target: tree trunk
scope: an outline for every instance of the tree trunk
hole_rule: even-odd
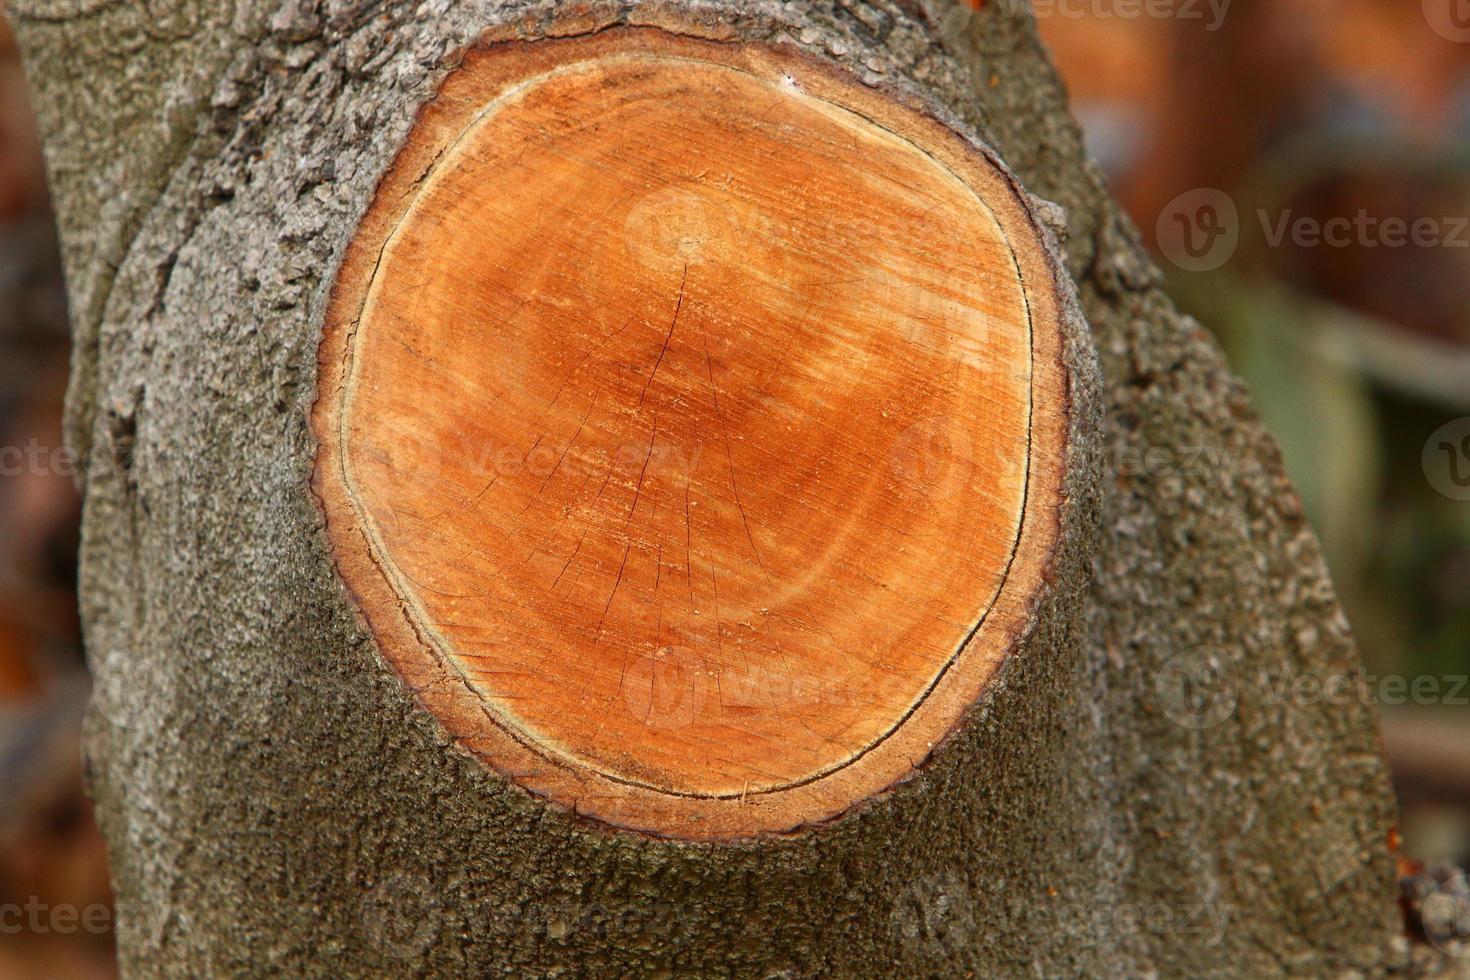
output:
[[[1178,314],[1083,148],[1031,20],[1000,4],[978,12],[915,0],[533,4],[14,1],[11,7],[45,137],[76,327],[69,438],[85,458],[82,611],[98,683],[87,731],[88,767],[118,890],[122,966],[137,974],[827,976],[1384,974],[1405,965],[1390,843],[1395,815],[1371,707],[1357,698],[1293,697],[1294,681],[1349,677],[1357,654],[1279,457],[1205,330]],[[604,460],[606,492],[558,511],[560,467],[536,470],[530,432],[553,435],[558,461]],[[686,577],[677,622],[652,601],[664,575]],[[630,168],[688,164],[661,184]],[[953,196],[936,216],[914,208],[922,194]],[[892,338],[939,321],[954,335]]]

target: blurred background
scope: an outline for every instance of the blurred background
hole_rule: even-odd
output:
[[[1158,252],[1179,303],[1217,333],[1237,371],[1248,380],[1324,545],[1384,714],[1386,743],[1402,807],[1403,852],[1417,860],[1470,860],[1470,418],[1470,16],[1470,0],[1175,0],[1170,16],[1136,0],[1033,0],[1095,154],[1143,235]],[[40,153],[14,45],[0,19],[0,448],[0,727],[0,906],[22,913],[0,918],[0,978],[112,976],[109,929],[56,922],[37,909],[108,907],[105,855],[81,787],[77,729],[87,690],[74,588],[79,503],[66,465],[56,465],[68,354],[64,296]],[[954,0],[957,25],[980,0]],[[1423,233],[1396,233],[1394,219]]]

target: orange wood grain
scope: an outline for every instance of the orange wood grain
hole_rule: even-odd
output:
[[[808,60],[764,48],[712,44],[657,31],[619,30],[572,40],[501,44],[473,55],[422,117],[359,230],[340,275],[323,339],[317,482],[338,564],[389,659],[465,747],[524,786],[603,822],[676,837],[739,837],[828,819],[908,776],[978,698],[1024,622],[1054,540],[1065,409],[1053,273],[1015,189],[983,155],[931,120]]]

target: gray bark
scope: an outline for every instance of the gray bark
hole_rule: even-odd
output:
[[[556,29],[547,4],[485,2],[13,0],[11,12],[34,90],[62,234],[76,340],[69,437],[86,458],[82,601],[97,691],[87,730],[88,766],[124,915],[119,955],[130,974],[753,976],[1383,975],[1406,967],[1388,839],[1395,813],[1370,706],[1281,696],[1281,683],[1351,673],[1358,663],[1348,629],[1277,453],[1207,333],[1169,304],[1155,270],[1088,159],[1032,20],[992,4],[961,33],[939,29],[941,8],[912,0],[684,1],[683,10],[745,38],[796,44],[881,86],[915,93],[959,128],[994,147],[1030,191],[1065,209],[1065,258],[1091,327],[1075,338],[1077,427],[1082,440],[1055,586],[984,708],[909,784],[830,826],[759,844],[693,846],[590,827],[518,791],[454,748],[385,666],[334,572],[308,485],[313,450],[307,426],[325,291],[374,187],[436,83],[487,29],[514,21],[528,37]],[[1233,705],[1177,722],[1168,668],[1222,664]],[[1151,448],[1176,453],[1172,471],[1148,478],[1117,464]],[[642,19],[654,4],[595,6],[605,23]],[[1184,465],[1194,449],[1227,466]]]

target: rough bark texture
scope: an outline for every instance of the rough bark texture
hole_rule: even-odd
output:
[[[1033,23],[996,5],[955,36],[918,0],[682,3],[678,19],[707,34],[798,45],[896,93],[911,92],[996,150],[1031,192],[1065,209],[1065,256],[1091,327],[1075,331],[1074,423],[1083,442],[1051,594],[983,709],[912,781],[855,815],[804,834],[740,846],[684,845],[597,829],[523,794],[454,749],[383,663],[337,580],[308,485],[313,451],[307,426],[325,294],[356,223],[415,115],[447,70],[489,31],[529,37],[675,16],[668,5],[328,2],[15,0],[10,11],[26,55],[59,213],[76,333],[70,438],[87,454],[82,606],[99,689],[88,729],[89,767],[124,912],[122,963],[133,974],[855,975],[1381,975],[1404,966],[1388,837],[1395,815],[1370,708],[1280,697],[1280,682],[1351,672],[1357,657],[1313,539],[1271,444],[1205,330],[1178,314],[1085,152]],[[1175,724],[1160,704],[1160,673],[1204,645],[1230,666],[1234,710],[1208,727]],[[1144,478],[1116,463],[1151,448],[1227,461]],[[1096,348],[1102,384],[1086,384]]]

